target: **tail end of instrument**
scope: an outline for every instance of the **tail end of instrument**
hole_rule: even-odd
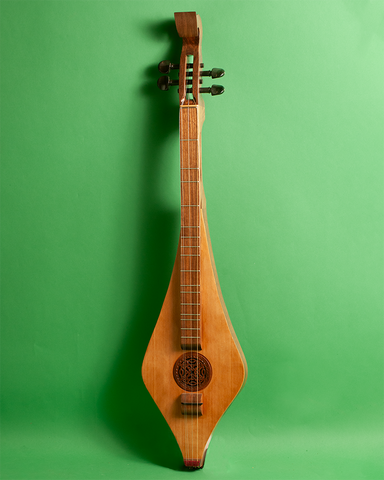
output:
[[[184,465],[188,468],[193,469],[202,468],[201,461],[196,459],[184,459]]]
[[[205,455],[203,459],[184,459],[184,465],[189,469],[199,469],[203,468],[204,465]]]
[[[194,470],[203,468],[204,466],[207,451],[208,447],[211,437],[209,439],[206,447],[203,454],[202,459],[194,459],[184,458],[184,465],[189,469],[194,469]]]

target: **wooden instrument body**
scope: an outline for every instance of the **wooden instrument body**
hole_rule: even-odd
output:
[[[145,385],[173,432],[181,450],[186,466],[202,467],[212,433],[219,420],[245,383],[247,375],[246,361],[233,329],[222,297],[212,253],[205,213],[202,208],[201,213],[201,290],[202,352],[208,359],[212,367],[212,380],[203,391],[204,399],[204,415],[186,417],[181,414],[180,397],[183,391],[176,383],[173,374],[173,368],[176,361],[184,352],[180,347],[180,245],[178,249],[170,283],[157,323],[146,352],[142,368],[142,374]]]
[[[142,374],[145,385],[173,432],[181,450],[186,467],[201,468],[204,464],[205,456],[212,433],[219,420],[245,383],[247,375],[246,361],[231,324],[220,289],[209,236],[201,171],[201,131],[205,113],[204,104],[199,94],[202,28],[200,18],[193,12],[175,14],[178,31],[183,40],[182,57],[180,63],[180,83],[184,78],[184,83],[179,85],[180,107],[181,209],[181,233],[175,262],[168,290],[162,308],[143,361]],[[202,405],[182,406],[189,386],[181,386],[174,373],[175,365],[192,353],[197,358],[204,358],[209,366],[206,371],[208,383],[191,391],[190,397],[202,399]],[[186,86],[187,55],[194,55],[193,82],[191,92],[193,99],[187,100],[188,90]],[[197,362],[197,375],[199,375],[199,360]],[[190,408],[189,414],[185,414],[186,408]]]

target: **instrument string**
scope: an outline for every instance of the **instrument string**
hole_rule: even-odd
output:
[[[181,240],[181,281],[179,285],[183,285],[180,296],[181,304],[180,308],[183,331],[189,332],[186,336],[184,343],[183,362],[186,367],[188,358],[192,352],[196,360],[192,360],[191,370],[195,362],[195,378],[188,378],[186,369],[184,369],[185,384],[191,383],[191,400],[189,413],[187,407],[184,416],[184,436],[187,459],[191,461],[198,461],[199,425],[199,346],[201,339],[201,261],[200,172],[201,167],[198,110],[193,98],[186,99],[184,107],[180,109],[181,178],[182,204],[184,209],[181,213],[181,225],[182,229]],[[187,329],[183,320],[190,318]],[[188,254],[183,253],[186,247],[188,250]]]
[[[187,118],[187,122],[185,121],[184,108],[181,108],[181,121],[183,128],[183,136],[182,134],[183,141],[186,137],[187,150],[186,155],[187,158],[185,158],[185,152],[184,147],[182,152],[181,177],[182,182],[181,187],[183,200],[182,201],[182,205],[188,205],[189,201],[187,198],[185,189],[184,176],[184,167],[186,162],[188,166],[189,158],[188,123],[188,117]],[[184,427],[185,441],[187,453],[187,458],[189,458],[188,426],[188,420],[186,415],[184,413]],[[186,247],[187,243],[184,225],[186,225],[186,214],[185,209],[182,215],[182,223],[181,221],[182,231],[183,243]],[[180,274],[183,278],[182,285],[188,285],[187,278],[187,272],[185,271]],[[182,293],[181,298],[181,303],[184,305],[181,305],[181,310],[185,310],[186,294]],[[184,348],[183,360],[184,368],[186,365],[186,352]],[[186,385],[187,377],[187,372],[185,367],[184,369],[184,382]],[[183,262],[181,262],[182,268],[183,270],[187,270],[185,266],[185,261],[183,256]],[[188,129],[185,136],[185,127]],[[184,314],[182,318],[187,318]]]
[[[192,196],[190,179],[191,171],[191,166],[190,149],[188,149],[188,195],[189,199],[188,204],[189,204],[188,211],[188,226],[192,226],[192,220],[193,218],[191,209],[192,201]],[[193,276],[195,272],[191,272],[194,270],[191,260],[191,257],[189,257],[188,267],[190,271],[189,274],[190,280],[189,284],[192,285],[193,283]],[[194,457],[193,456],[193,412],[192,410],[191,427],[191,435],[190,439],[191,447],[191,455],[190,457],[191,461]],[[190,145],[190,111],[191,107],[189,104],[188,111],[188,145]],[[192,314],[194,309],[191,305],[191,310]],[[193,303],[191,300],[189,303]],[[187,230],[190,231],[190,228]],[[192,337],[192,334],[189,336]],[[193,243],[193,241],[190,242]],[[191,297],[191,295],[188,296]]]
[[[201,281],[200,268],[201,270],[201,239],[200,216],[200,152],[198,108],[196,108],[196,138],[198,139],[196,143],[196,163],[198,179],[196,195],[197,203],[199,206],[197,209],[197,216],[196,221],[198,228],[198,247],[199,255],[197,258],[197,284],[199,284],[196,305],[197,303],[198,331],[198,341],[201,341],[201,297],[200,293],[201,287],[200,285]],[[198,460],[198,443],[199,407],[198,403],[199,389],[199,367],[198,346],[198,342],[196,342],[197,371],[196,403],[196,447],[197,451],[196,460]],[[195,68],[199,68],[198,64]]]
[[[188,155],[188,171],[187,169],[188,175],[188,218],[187,225],[192,225],[190,224],[191,218],[191,194],[190,171],[190,132],[189,134],[190,128],[190,107],[188,101],[187,114],[187,137],[188,151],[187,149]],[[189,272],[189,280],[190,278],[189,285],[193,284],[192,283],[192,271]],[[193,458],[193,442],[191,445],[192,450],[191,455],[188,454],[189,458]],[[188,265],[188,270],[192,270],[189,260]],[[193,429],[192,431],[193,426],[191,424],[191,429],[192,437],[193,439]],[[188,452],[189,448],[190,441],[188,441]],[[188,418],[187,414],[185,418]],[[185,302],[188,303],[193,303],[191,302]],[[187,235],[190,236],[192,235]]]

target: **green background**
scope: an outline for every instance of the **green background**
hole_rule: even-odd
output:
[[[2,91],[2,475],[5,480],[136,479],[224,478],[271,480],[383,479],[383,422],[383,220],[384,34],[384,1],[353,0],[169,1],[14,1],[1,1]],[[178,102],[176,89],[166,93],[157,90],[157,63],[165,58],[178,62],[181,45],[174,26],[173,11],[192,11],[200,13],[204,27],[203,52],[206,68],[225,67],[224,96],[206,99],[206,119],[203,131],[203,168],[211,239],[224,299],[249,365],[248,383],[215,430],[203,471],[185,472],[176,442],[141,381],[141,363],[170,279],[179,233]]]

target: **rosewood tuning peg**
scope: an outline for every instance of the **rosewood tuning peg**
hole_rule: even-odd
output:
[[[202,71],[200,72],[200,76],[203,76],[212,77],[213,79],[222,77],[226,74],[225,73],[224,69],[218,68],[213,68],[212,70],[206,71]],[[186,76],[192,76],[193,74],[192,72],[188,72],[187,71]]]
[[[162,61],[158,64],[158,68],[161,73],[169,73],[170,71],[171,70],[180,68],[178,64],[174,64],[167,60],[164,61]]]
[[[221,85],[213,85],[210,87],[204,87],[200,88],[200,93],[209,93],[213,96],[219,95],[223,94],[225,90],[223,86]],[[192,93],[192,89],[188,87],[187,92],[188,93]]]
[[[163,76],[162,76],[158,79],[157,84],[158,88],[163,91],[167,91],[168,90],[170,86],[176,86],[179,84],[178,80],[172,80],[169,76],[165,75]]]
[[[163,91],[167,91],[168,90],[170,86],[178,86],[179,84],[179,80],[173,80],[168,76],[164,75],[159,78],[157,82],[158,88]],[[191,85],[192,84],[192,80],[186,80],[187,85]],[[200,79],[199,81],[200,85],[202,83],[202,79]]]
[[[203,72],[204,74],[207,73],[206,77],[207,76],[209,76],[213,78],[213,79],[222,77],[226,74],[225,73],[224,69],[218,68],[213,68],[213,69],[207,72]]]
[[[225,90],[223,86],[221,85],[213,85],[210,87],[204,88],[206,87],[200,88],[200,93],[209,93],[213,96],[219,95],[223,94]]]
[[[158,64],[158,68],[160,72],[165,74],[170,72],[170,71],[175,69],[179,69],[179,64],[174,64],[167,60],[163,61],[162,61]],[[187,69],[191,69],[193,68],[193,64],[191,63],[187,63],[186,67]],[[202,63],[201,62],[200,67],[200,68],[204,68],[204,64]],[[214,78],[219,78],[217,77],[211,77]],[[221,69],[217,69],[215,70],[219,70]]]

